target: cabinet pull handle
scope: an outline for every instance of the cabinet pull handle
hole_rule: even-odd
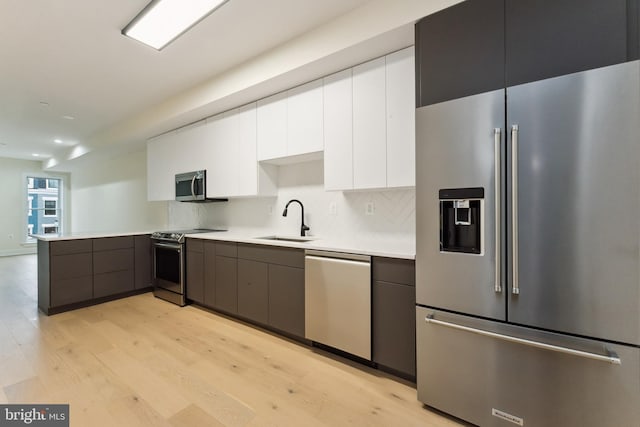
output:
[[[518,177],[518,139],[519,125],[513,125],[511,130],[512,148],[512,178],[512,234],[512,268],[513,272],[512,289],[512,294],[517,296],[520,292],[519,284],[518,259]]]
[[[495,280],[494,289],[496,293],[502,293],[501,274],[501,226],[500,222],[501,192],[501,128],[494,128],[494,164],[495,174],[494,178],[495,216]]]

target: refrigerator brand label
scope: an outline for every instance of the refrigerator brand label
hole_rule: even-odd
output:
[[[524,425],[524,421],[523,419],[507,413],[494,408],[492,408],[492,415],[499,418],[510,422],[517,425],[522,426]]]

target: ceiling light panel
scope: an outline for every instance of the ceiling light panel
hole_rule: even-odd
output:
[[[150,3],[122,30],[122,34],[137,40],[158,50],[161,49],[223,4],[229,0],[155,0]]]

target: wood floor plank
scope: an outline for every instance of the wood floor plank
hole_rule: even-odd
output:
[[[189,405],[189,402],[173,389],[164,381],[160,378],[152,374],[150,370],[140,362],[125,353],[119,349],[116,348],[99,354],[96,356],[117,375],[120,379],[128,384],[134,391],[140,395],[140,399],[144,399],[150,406],[164,417],[169,418]]]
[[[312,427],[357,426],[427,426],[446,427],[460,424],[425,408],[417,399],[414,386],[373,369],[287,339],[213,312],[192,306],[180,307],[155,298],[149,293],[47,317],[37,311],[36,270],[35,256],[0,258],[0,403],[69,403],[72,426],[209,426],[220,427],[308,426]]]
[[[200,407],[192,404],[169,419],[172,426],[177,427],[226,427],[226,425],[221,423],[210,415]]]

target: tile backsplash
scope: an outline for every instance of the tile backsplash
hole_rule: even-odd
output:
[[[299,199],[305,206],[305,222],[310,228],[308,234],[334,240],[364,241],[387,240],[415,241],[415,192],[414,188],[377,191],[327,192],[323,186],[323,161],[309,162],[279,166],[278,177],[278,197],[233,199],[225,203],[200,204],[169,202],[168,213],[170,228],[186,228],[199,227],[256,230],[288,235],[298,235],[300,231],[300,207],[296,204],[290,205],[287,218],[282,216],[283,209],[290,199]]]

